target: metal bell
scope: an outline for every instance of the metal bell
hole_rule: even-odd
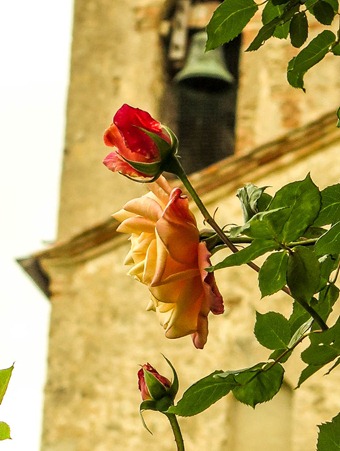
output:
[[[179,71],[174,78],[174,81],[179,84],[184,83],[198,89],[200,86],[205,87],[207,84],[213,86],[214,81],[216,83],[216,87],[224,87],[234,82],[234,78],[228,69],[225,62],[222,47],[205,52],[205,46],[207,38],[207,35],[205,31],[201,31],[194,34],[189,48],[187,60],[182,70]]]

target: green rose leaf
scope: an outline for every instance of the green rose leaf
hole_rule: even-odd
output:
[[[287,348],[289,342],[291,338],[291,333],[290,326],[288,321],[282,314],[275,312],[269,312],[265,314],[261,314],[256,311],[256,322],[254,330],[255,335],[260,344],[265,347],[272,350],[283,349]]]
[[[284,372],[283,367],[279,364],[267,364],[263,369],[255,370],[257,371],[250,370],[242,372],[234,376],[239,385],[232,390],[233,394],[240,402],[253,407],[260,403],[266,402],[272,399],[279,390],[282,384]]]
[[[334,18],[335,14],[334,8],[327,2],[322,0],[320,0],[314,5],[313,9],[313,13],[315,17],[321,24],[326,25],[330,25],[332,22]]]
[[[276,28],[281,22],[281,18],[280,17],[276,17],[262,27],[259,31],[257,35],[246,50],[247,51],[254,51],[259,49],[269,38],[273,36]]]
[[[283,14],[285,7],[285,5],[275,5],[270,1],[268,1],[265,6],[262,12],[262,22],[264,25],[268,24],[271,20],[277,17],[279,17]]]
[[[246,184],[245,186],[237,191],[237,196],[241,203],[244,219],[245,222],[249,221],[254,215],[260,211],[258,203],[260,199],[263,195],[264,191],[267,187],[263,187],[259,188],[252,184]]]
[[[307,17],[304,11],[301,11],[293,16],[291,21],[289,30],[291,42],[294,47],[298,48],[302,46],[307,39],[308,35],[308,22]]]
[[[280,39],[284,39],[287,38],[289,31],[289,22],[290,22],[288,18],[286,18],[286,13],[283,17],[286,7],[285,4],[278,5],[274,5],[271,1],[268,1],[265,6],[262,13],[262,21],[264,25],[268,24],[272,20],[280,16],[281,20],[275,28],[273,35],[274,36]]]
[[[318,227],[330,224],[333,224],[340,221],[340,184],[336,184],[326,187],[321,193],[321,208],[319,214],[313,225]]]
[[[290,24],[290,20],[287,19],[287,21],[283,21],[278,25],[276,27],[273,36],[279,39],[285,39],[288,37]]]
[[[235,253],[228,256],[221,262],[207,269],[211,272],[220,269],[233,266],[237,266],[248,263],[260,256],[270,251],[277,249],[277,244],[274,240],[270,240],[254,239],[252,243],[247,247]]]
[[[0,372],[0,405],[6,392],[12,373],[14,366],[13,364],[12,366],[6,369],[1,369]]]
[[[288,320],[291,328],[291,331],[292,337],[296,334],[300,327],[302,327],[311,318],[310,314],[296,301],[294,301],[293,304],[293,310]]]
[[[334,33],[328,30],[325,30],[316,37],[295,57],[288,63],[287,76],[288,82],[294,87],[304,89],[303,76],[309,69],[322,60],[326,54],[330,51],[332,46],[336,41],[336,37]]]
[[[277,228],[280,232],[281,228],[282,222],[284,222],[289,214],[289,211],[285,211],[287,207],[275,209],[273,210],[261,211],[253,216],[251,219],[242,226],[235,227],[231,228],[230,233],[230,237],[235,237],[243,234],[253,238],[266,239],[276,239],[279,234],[277,231]]]
[[[288,261],[288,254],[283,251],[270,254],[260,269],[259,274],[259,286],[261,293],[262,297],[264,297],[275,293],[281,289],[285,285],[286,281],[286,273]]]
[[[340,221],[335,224],[324,234],[318,239],[315,245],[315,253],[320,256],[327,254],[340,254]]]
[[[313,295],[319,287],[320,273],[320,264],[315,254],[311,249],[301,246],[293,248],[295,249],[289,256],[287,270],[287,283],[291,291],[293,297],[298,300],[302,300],[309,303]]]
[[[176,406],[172,406],[168,409],[168,413],[171,413],[182,416],[193,416],[205,410],[224,396],[228,394],[235,385],[234,379],[232,375],[227,378],[223,378],[215,377],[224,372],[220,371],[216,371],[198,381],[188,388],[184,393],[182,398],[178,402]]]
[[[332,6],[334,12],[336,13],[338,11],[339,5],[339,0],[324,0],[324,1]]]
[[[337,300],[339,296],[339,288],[332,283],[327,285],[319,292],[318,301],[315,303],[312,302],[312,306],[318,313],[325,322],[333,309],[333,306]]]
[[[339,435],[340,427],[340,413],[334,417],[330,422],[324,423],[318,426],[319,428],[319,432],[317,446],[317,451],[328,451],[332,450],[333,451],[340,450],[340,433]]]
[[[258,8],[257,4],[252,0],[226,0],[216,9],[207,27],[208,40],[207,41],[206,50],[214,49],[221,45],[230,41],[240,34],[246,25],[254,15]]]
[[[285,217],[280,221],[272,224],[275,229],[277,234],[277,239],[286,244],[301,237],[305,231],[315,220],[319,212],[321,203],[321,198],[319,190],[308,174],[304,180],[290,183],[281,188],[275,195],[268,208],[273,210],[280,208],[286,208]]]
[[[337,358],[340,354],[340,317],[336,324],[327,330],[322,332],[318,331],[311,333],[309,337],[310,339],[310,346],[301,353],[301,357],[304,362],[311,365],[324,365],[332,361]]]
[[[10,436],[10,429],[9,425],[4,422],[0,421],[0,440],[4,440],[12,438]]]

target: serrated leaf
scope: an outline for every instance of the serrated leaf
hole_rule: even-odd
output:
[[[302,360],[311,365],[325,365],[333,360],[339,356],[339,350],[335,349],[333,345],[323,344],[322,345],[314,346],[309,348],[302,353]]]
[[[255,336],[260,344],[265,347],[272,350],[281,349],[286,349],[291,338],[291,334],[290,327],[288,320],[281,314],[276,312],[269,312],[265,314],[261,314],[256,311],[256,321],[254,331]]]
[[[288,207],[282,207],[284,208],[272,209],[265,211],[261,211],[253,216],[249,221],[242,226],[233,228],[231,230],[231,236],[238,236],[239,234],[243,234],[253,238],[264,239],[277,239],[278,236],[282,228],[282,223],[286,221],[286,220],[289,215]]]
[[[328,284],[331,273],[336,269],[339,263],[339,258],[333,255],[328,254],[324,255],[319,258],[320,268],[320,282],[319,291],[321,290]]]
[[[321,0],[320,0],[314,5],[313,9],[313,13],[315,17],[321,24],[326,25],[330,25],[332,22],[334,18],[335,14],[335,12],[333,8],[328,2]]]
[[[4,422],[0,421],[0,438],[1,442],[3,440],[10,439],[10,428],[8,424]]]
[[[298,300],[302,300],[309,303],[313,295],[316,291],[319,285],[320,275],[320,264],[314,252],[310,249],[302,246],[294,247],[294,251],[289,256],[287,270],[287,283],[291,291],[293,297]]]
[[[326,54],[330,51],[332,46],[336,41],[336,37],[334,33],[328,30],[325,30],[316,37],[295,57],[288,63],[287,76],[288,82],[294,87],[304,89],[304,83],[303,78],[305,73],[312,67],[323,59]]]
[[[258,8],[257,4],[252,0],[226,0],[216,9],[207,27],[208,40],[207,41],[206,50],[214,49],[221,45],[230,41],[239,35],[256,12]]]
[[[340,450],[340,413],[334,417],[330,422],[324,423],[318,426],[319,428],[319,432],[317,446],[317,451],[333,451]]]
[[[326,187],[321,193],[321,208],[319,214],[314,223],[315,226],[322,226],[335,223],[340,221],[340,184],[337,184]]]
[[[270,1],[268,1],[265,5],[262,12],[262,21],[263,25],[267,24],[273,19],[281,16],[284,10],[285,5],[275,5]]]
[[[244,372],[235,376],[235,381],[239,383],[240,385],[234,388],[232,391],[237,400],[245,404],[254,407],[258,404],[271,400],[279,390],[282,384],[284,372],[283,367],[279,364],[271,365],[273,364],[268,364],[264,369],[257,372]]]
[[[276,26],[273,36],[279,39],[287,39],[289,32],[290,23],[290,19],[285,21],[284,21],[280,24]]]
[[[263,194],[265,189],[267,188],[266,186],[260,188],[252,184],[246,184],[245,186],[237,191],[237,196],[240,200],[244,218],[245,223],[252,218],[255,214],[259,212],[258,205],[259,200]]]
[[[329,284],[323,288],[319,293],[318,300],[316,303],[312,302],[312,307],[314,308],[324,321],[326,321],[333,309],[333,306],[337,300],[339,296],[339,288],[333,284]]]
[[[304,11],[301,11],[293,16],[291,21],[289,30],[291,42],[294,47],[298,48],[302,46],[306,40],[308,36],[308,22],[307,17]]]
[[[295,300],[293,303],[293,310],[291,315],[288,320],[291,328],[291,332],[292,336],[294,335],[299,328],[311,318],[310,314],[297,302]]]
[[[220,269],[233,266],[237,266],[248,263],[260,256],[270,251],[277,249],[278,245],[274,240],[270,240],[254,239],[252,243],[247,247],[235,253],[228,256],[221,262],[207,269],[211,272]]]
[[[337,323],[333,326],[327,330],[322,332],[318,331],[314,332],[309,335],[310,341],[310,346],[301,353],[301,357],[304,362],[310,365],[324,365],[331,362],[335,359],[340,355],[340,319],[338,319]]]
[[[247,51],[254,51],[259,49],[268,39],[274,35],[274,32],[277,26],[281,23],[281,19],[280,17],[276,17],[262,27],[254,39],[246,50]]]
[[[285,220],[274,224],[277,234],[277,239],[286,244],[301,237],[306,229],[314,222],[319,212],[321,203],[321,198],[319,190],[313,182],[308,174],[304,180],[290,183],[281,188],[274,196],[268,208],[271,209],[286,208],[285,216]]]
[[[235,385],[234,377],[224,378],[214,377],[223,372],[221,371],[216,371],[198,381],[187,389],[184,393],[183,396],[176,406],[172,406],[168,409],[168,413],[171,413],[182,416],[190,416],[198,414],[205,410],[224,396],[228,394]]]
[[[260,269],[259,274],[259,286],[261,293],[262,297],[264,297],[275,293],[281,289],[285,285],[286,281],[286,273],[288,261],[288,254],[283,251],[270,254],[265,261]]]
[[[324,234],[318,239],[315,245],[315,253],[320,256],[327,254],[340,254],[340,221],[335,224]]]
[[[12,364],[12,366],[6,369],[1,369],[0,372],[0,405],[2,402],[3,398],[5,394],[11,377],[14,366]]]

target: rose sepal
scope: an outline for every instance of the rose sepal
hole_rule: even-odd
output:
[[[155,411],[159,410],[156,407],[156,401],[152,400],[144,400],[140,405],[139,411],[142,423],[145,429],[151,434],[152,434],[152,432],[147,426],[143,416],[143,411],[147,410],[151,410]]]
[[[168,394],[172,400],[174,400],[178,391],[179,387],[179,382],[177,374],[175,369],[169,359],[168,359],[162,354],[163,357],[166,361],[172,370],[173,374],[173,380],[169,390],[168,389]]]
[[[159,152],[159,160],[150,163],[144,162],[140,162],[128,159],[119,152],[119,155],[127,164],[140,173],[146,176],[146,181],[142,178],[138,179],[134,176],[122,173],[123,175],[132,180],[142,183],[149,183],[153,182],[159,178],[163,171],[174,173],[177,174],[178,163],[174,162],[178,149],[178,139],[171,129],[164,125],[163,128],[168,134],[170,138],[170,143],[155,133],[149,131],[141,127],[137,127],[152,139],[156,146]]]
[[[150,372],[144,369],[143,368],[145,382],[150,395],[151,396],[153,400],[159,400],[168,395],[169,388],[168,390],[157,377]]]
[[[160,154],[160,161],[163,162],[171,155],[176,155],[178,150],[178,146],[179,142],[177,137],[174,133],[169,127],[162,125],[162,128],[166,131],[170,138],[170,143],[162,138],[157,134],[141,127],[137,127],[150,137],[155,144]]]
[[[151,180],[136,180],[136,178],[122,173],[122,175],[123,175],[130,179],[134,181],[142,182],[146,182],[149,183],[150,181],[154,181],[161,175],[162,171],[161,166],[161,162],[160,160],[152,163],[146,163],[133,161],[126,158],[120,154],[118,155],[127,163],[136,170],[141,173],[153,179]]]

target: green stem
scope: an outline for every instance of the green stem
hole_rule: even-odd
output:
[[[216,233],[224,244],[234,253],[238,252],[238,249],[226,235],[213,218],[208,211],[193,187],[190,182],[183,168],[180,163],[175,156],[171,161],[171,172],[177,175],[183,184],[201,212],[206,223],[208,223]],[[259,272],[260,268],[253,262],[249,262],[248,265],[249,266],[256,271]]]
[[[165,413],[165,414],[169,420],[174,436],[177,447],[177,451],[185,451],[183,438],[182,435],[178,421],[176,415],[174,414]]]
[[[208,223],[216,233],[223,243],[234,253],[238,252],[239,250],[230,239],[229,239],[210,214],[203,203],[190,182],[184,170],[177,157],[173,156],[168,162],[166,170],[175,174],[180,179],[201,212],[206,223]],[[296,300],[313,318],[323,331],[329,328],[316,311],[304,301]],[[251,261],[246,264],[258,273],[260,271],[260,267]],[[287,286],[283,286],[281,290],[292,297],[290,290]]]

